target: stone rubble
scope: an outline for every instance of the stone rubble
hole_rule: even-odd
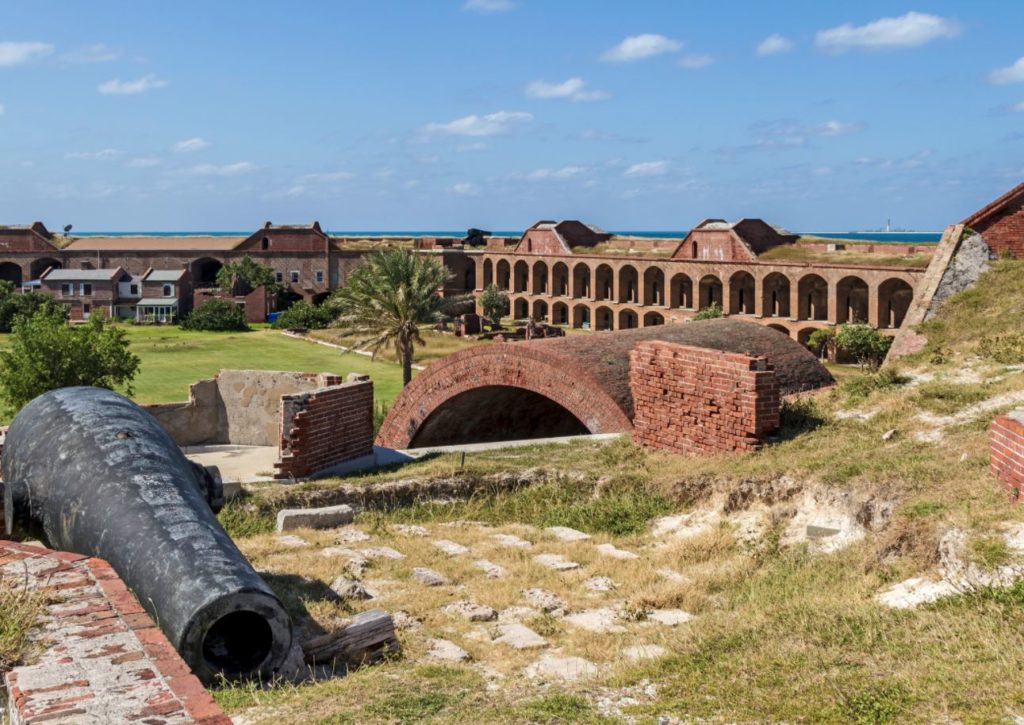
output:
[[[561,541],[570,542],[577,542],[591,539],[590,535],[572,528],[560,526],[555,526],[544,529],[547,533],[551,534]]]
[[[621,633],[626,631],[626,627],[619,623],[616,611],[610,608],[596,608],[598,609],[585,610],[565,617],[565,621],[571,626],[588,631],[601,634],[610,633]]]
[[[572,682],[592,677],[599,672],[598,666],[592,662],[579,657],[569,656],[562,656],[550,653],[546,653],[524,670],[526,676],[533,679],[550,680],[559,680],[565,682]]]
[[[500,623],[497,628],[498,636],[494,639],[495,643],[507,645],[515,649],[530,649],[546,647],[548,642],[541,636],[528,627],[518,622]]]
[[[537,608],[542,612],[560,615],[564,613],[568,608],[567,603],[555,594],[547,590],[540,588],[531,588],[522,591],[523,598],[530,604]]]
[[[445,576],[433,570],[423,567],[416,567],[412,569],[411,576],[414,580],[425,586],[432,587],[445,585],[450,582]]]
[[[432,639],[430,642],[430,648],[426,655],[429,658],[447,662],[463,662],[470,660],[470,655],[463,649],[454,643],[450,641],[442,639]]]
[[[374,547],[358,550],[359,554],[368,559],[380,558],[395,559],[404,559],[406,555],[390,547],[383,546],[379,547]]]
[[[491,538],[500,545],[508,547],[523,548],[528,548],[532,546],[532,543],[515,535],[507,534],[494,534]]]
[[[479,560],[474,562],[473,566],[478,569],[484,572],[488,578],[501,578],[506,576],[507,572],[505,568],[488,560]]]
[[[533,560],[538,564],[544,567],[558,571],[565,571],[577,569],[581,566],[578,563],[567,560],[559,554],[541,554],[533,557]]]
[[[587,580],[582,583],[582,587],[592,592],[604,593],[614,591],[617,587],[616,583],[608,577],[594,577]]]
[[[635,560],[641,558],[638,554],[626,550],[620,549],[609,543],[596,545],[595,549],[602,555],[622,560]]]
[[[449,556],[460,556],[469,553],[469,548],[465,546],[449,540],[441,539],[432,542],[433,546]]]
[[[445,612],[461,617],[472,622],[479,622],[492,621],[497,619],[497,612],[493,608],[467,600],[461,600],[448,605],[443,608]]]

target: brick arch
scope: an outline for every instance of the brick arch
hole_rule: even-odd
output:
[[[624,432],[632,429],[630,418],[617,400],[606,391],[599,380],[583,368],[571,357],[550,353],[529,343],[494,343],[461,351],[438,361],[416,376],[395,401],[378,434],[377,444],[393,448],[406,448],[411,446],[427,420],[445,404],[457,396],[485,388],[515,388],[539,395],[564,409],[582,423],[590,433]]]
[[[494,410],[492,418],[509,417],[501,403],[516,407],[516,414],[529,415],[533,401],[545,408],[537,414],[548,431],[551,415],[560,412],[575,419],[590,433],[631,431],[635,407],[630,386],[630,357],[638,343],[649,340],[671,342],[714,350],[764,357],[774,370],[782,396],[834,383],[830,374],[803,345],[758,323],[725,318],[686,324],[650,326],[638,329],[510,343],[492,343],[466,349],[437,361],[415,377],[396,400],[379,432],[377,444],[397,448],[408,448],[433,415],[432,425],[440,419],[466,434],[460,441],[457,429],[450,442],[465,443],[493,431],[479,431],[486,414]],[[521,391],[526,403],[516,399],[516,390]]]

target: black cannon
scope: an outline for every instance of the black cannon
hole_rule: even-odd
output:
[[[291,622],[281,603],[240,552],[218,522],[213,511],[223,501],[219,481],[188,460],[155,419],[131,401],[111,391],[83,386],[50,391],[24,406],[10,426],[2,456],[6,530],[40,528],[52,547],[101,558],[108,561],[200,679],[209,683],[218,673],[231,677],[259,676],[269,678],[279,675],[292,646]]]
[[[467,229],[466,237],[461,242],[466,246],[482,246],[486,244],[486,237],[490,236],[491,232],[474,228]]]

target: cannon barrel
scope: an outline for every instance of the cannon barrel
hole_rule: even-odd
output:
[[[104,559],[112,566],[199,678],[207,683],[217,675],[275,677],[283,666],[291,647],[291,622],[281,603],[244,557],[218,522],[209,504],[219,498],[216,482],[204,477],[202,468],[191,463],[155,419],[131,401],[109,390],[74,386],[45,393],[25,406],[10,425],[1,460],[5,485],[5,524],[9,532],[19,527],[39,526],[52,547]]]

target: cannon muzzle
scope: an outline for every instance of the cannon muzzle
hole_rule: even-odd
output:
[[[207,683],[216,677],[278,676],[291,648],[291,624],[284,608],[217,521],[211,506],[220,504],[219,482],[191,463],[157,421],[133,402],[109,390],[74,386],[45,393],[23,407],[9,427],[2,458],[7,529],[38,527],[53,547],[103,559],[109,562],[199,678]]]

